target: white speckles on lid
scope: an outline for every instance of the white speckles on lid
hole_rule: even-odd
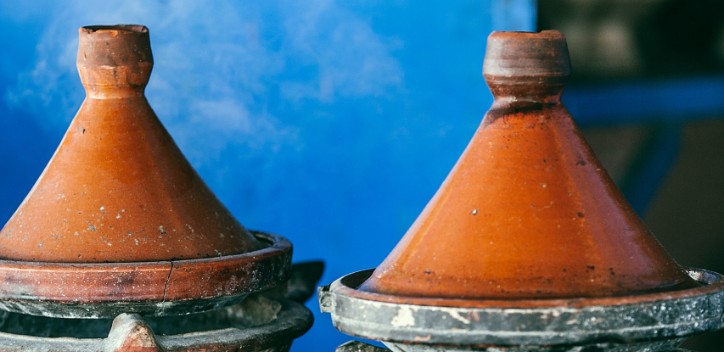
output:
[[[412,309],[406,306],[400,306],[397,314],[390,322],[392,326],[399,327],[410,327],[415,325],[415,320]]]
[[[101,205],[99,209],[101,211],[99,212],[105,213],[105,206]]]
[[[167,233],[164,227],[161,224],[158,229],[160,234],[162,235],[166,235]]]
[[[471,211],[471,215],[475,216],[476,215],[478,214],[478,209],[474,209]]]
[[[547,184],[545,183],[541,183],[540,186],[542,188],[547,188]]]
[[[118,212],[115,218],[117,219],[121,219],[121,214],[119,213]]]
[[[89,225],[87,229],[87,230],[91,231],[95,231],[97,230],[95,225]]]

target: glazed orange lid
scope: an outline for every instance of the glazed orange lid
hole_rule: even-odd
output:
[[[689,287],[697,285],[666,252],[632,209],[599,162],[560,101],[563,86],[571,71],[564,35],[556,31],[544,31],[539,33],[495,32],[489,36],[483,75],[496,98],[469,145],[437,192],[392,252],[360,287],[361,291],[393,296],[462,299],[514,299],[604,297]]]
[[[65,317],[111,317],[124,312],[162,315],[197,312],[232,303],[250,293],[278,285],[286,280],[291,262],[291,244],[283,237],[246,230],[213,194],[182,154],[147,102],[144,93],[153,65],[148,29],[140,25],[81,27],[77,65],[87,95],[54,155],[28,195],[0,232],[0,284],[0,307],[28,314]]]
[[[148,32],[144,26],[94,26],[81,28],[77,66],[88,95],[53,157],[29,194],[0,233],[0,256],[6,259],[48,262],[131,262],[214,257],[251,251],[263,247],[224,207],[192,168],[149,106],[143,94],[153,63]]]

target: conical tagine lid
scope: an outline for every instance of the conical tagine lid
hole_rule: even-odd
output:
[[[496,100],[470,143],[440,188],[397,246],[359,289],[363,291],[395,296],[464,299],[514,299],[599,297],[632,294],[695,286],[694,282],[665,251],[631,208],[594,155],[560,101],[563,85],[571,72],[565,39],[557,30],[538,33],[494,32],[489,38],[484,67],[484,76]]]
[[[131,262],[213,257],[246,252],[261,248],[261,244],[244,229],[217,199],[189,164],[159,121],[142,94],[153,65],[148,32],[144,27],[127,26],[123,27],[88,27],[81,29],[77,65],[87,96],[56,152],[30,193],[0,233],[0,256],[6,259],[49,262]]]
[[[81,27],[77,65],[87,96],[51,160],[27,197],[0,232],[0,284],[0,308],[30,314],[65,317],[112,317],[122,312],[164,315],[201,311],[232,303],[250,293],[278,285],[286,280],[291,262],[291,244],[282,237],[246,230],[217,199],[184,157],[147,102],[144,93],[153,65],[148,29],[137,25]]]

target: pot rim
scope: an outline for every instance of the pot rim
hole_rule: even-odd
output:
[[[371,269],[347,275],[324,287],[318,288],[321,311],[331,313],[335,327],[344,333],[363,338],[389,342],[442,346],[564,345],[613,341],[626,344],[636,341],[673,339],[724,327],[724,277],[717,273],[701,269],[688,269],[687,274],[704,285],[693,288],[623,296],[567,299],[475,300],[395,296],[361,291],[356,288],[373,273]]]
[[[63,318],[110,318],[122,313],[133,313],[159,315],[187,314],[209,310],[236,303],[248,294],[276,286],[287,280],[291,264],[292,245],[286,238],[263,232],[249,230],[255,237],[269,246],[255,251],[218,257],[146,262],[76,263],[36,262],[0,260],[0,298],[0,309],[27,314]]]

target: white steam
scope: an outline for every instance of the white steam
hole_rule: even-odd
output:
[[[308,109],[309,103],[333,104],[338,98],[359,98],[384,95],[402,86],[403,76],[400,66],[391,53],[398,45],[394,40],[378,36],[368,23],[336,2],[320,0],[296,2],[262,2],[120,1],[17,3],[0,5],[0,19],[17,12],[46,26],[37,43],[35,62],[17,73],[17,81],[2,97],[11,108],[24,110],[52,130],[64,130],[84,97],[75,66],[78,27],[93,24],[137,23],[148,25],[156,64],[147,91],[150,103],[191,161],[198,166],[215,164],[232,150],[242,147],[245,153],[269,153],[285,148],[298,151],[302,142],[295,140],[299,128],[314,128],[314,115],[300,109]]]

